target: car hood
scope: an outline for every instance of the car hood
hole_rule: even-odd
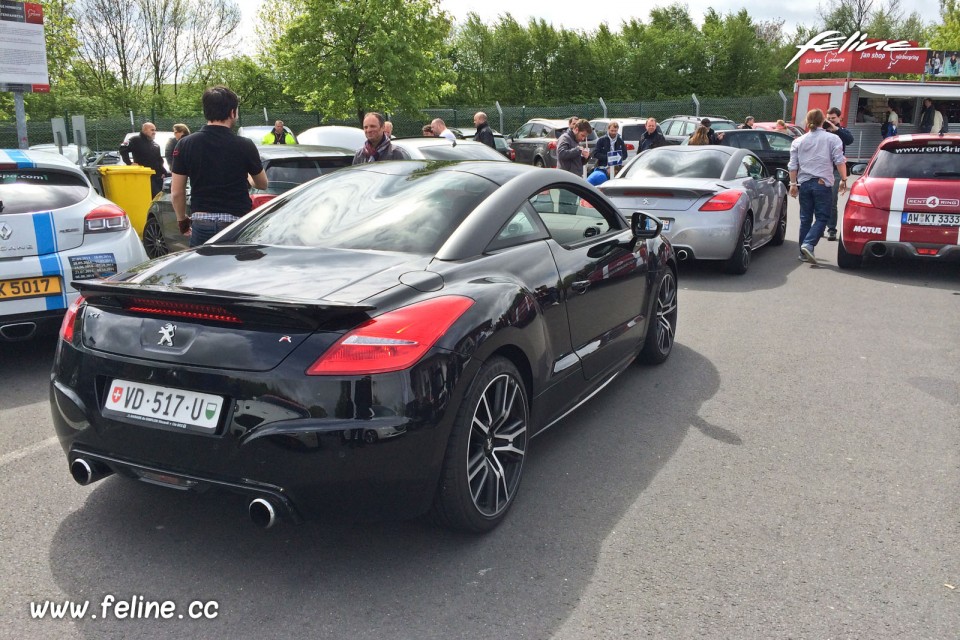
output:
[[[236,293],[242,295],[289,299],[293,301],[332,301],[355,304],[400,284],[400,277],[409,271],[424,271],[432,258],[422,255],[309,247],[289,247],[242,245],[207,245],[189,251],[168,255],[145,264],[117,279],[129,284],[138,284],[161,289]]]

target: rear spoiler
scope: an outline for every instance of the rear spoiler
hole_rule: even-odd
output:
[[[138,283],[103,281],[76,281],[71,284],[89,301],[101,306],[127,310],[132,313],[174,318],[186,318],[234,324],[291,327],[310,330],[325,328],[334,329],[352,326],[370,317],[368,312],[377,309],[373,306],[323,300],[313,301],[300,301],[261,295],[184,287],[152,286]]]
[[[623,197],[674,197],[696,199],[717,193],[715,189],[679,187],[675,188],[661,187],[617,186],[608,182],[601,191],[610,198],[616,196]],[[723,190],[731,187],[717,183]]]

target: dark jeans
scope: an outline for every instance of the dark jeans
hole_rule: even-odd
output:
[[[832,189],[831,212],[827,224],[828,231],[832,233],[836,233],[838,220],[838,202],[840,179],[840,172],[834,167],[834,183]]]
[[[800,225],[799,237],[801,246],[806,245],[815,247],[822,236],[830,214],[830,207],[831,187],[819,183],[819,179],[813,178],[799,185]]]
[[[204,219],[193,219],[191,223],[190,247],[194,247],[202,245],[215,235],[233,223],[233,222],[227,222]]]

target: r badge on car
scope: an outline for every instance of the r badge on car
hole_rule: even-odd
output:
[[[12,230],[10,226],[5,223],[0,223],[0,240],[8,240],[12,235]]]
[[[157,345],[174,347],[173,339],[175,336],[176,326],[171,323],[168,323],[161,327],[158,332],[161,336]]]

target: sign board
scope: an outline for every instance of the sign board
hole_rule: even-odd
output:
[[[85,124],[85,116],[81,115],[76,115],[71,118],[72,122],[73,140],[77,145],[78,149],[82,149],[87,146],[87,142]],[[77,155],[82,156],[82,153]]]
[[[0,0],[0,91],[25,92],[50,92],[45,44],[42,6],[38,3]]]
[[[887,74],[923,74],[927,63],[927,52],[923,50],[882,50],[869,49],[861,51],[848,50],[844,51],[831,50],[822,52],[814,51],[807,51],[800,57],[798,73],[837,73],[860,72]],[[917,42],[910,42],[910,46],[917,47]]]
[[[614,150],[607,153],[607,164],[610,166],[619,166],[623,164],[623,160],[619,151]]]
[[[66,146],[68,142],[64,117],[56,117],[51,119],[54,145],[55,143],[59,147]]]

